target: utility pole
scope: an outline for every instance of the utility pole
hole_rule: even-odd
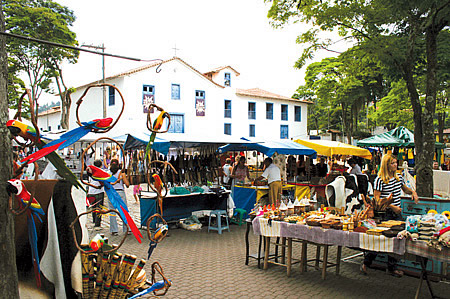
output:
[[[106,105],[106,87],[104,86],[102,87],[103,93],[103,118],[106,118],[107,116]],[[101,46],[89,45],[84,44],[80,46],[82,47],[98,49],[96,50],[101,49],[104,54],[105,50],[105,47],[103,42]],[[103,85],[105,82],[105,55],[102,55],[102,79]]]

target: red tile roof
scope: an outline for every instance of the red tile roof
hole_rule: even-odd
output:
[[[106,81],[133,74],[142,71],[161,65],[174,60],[177,60],[184,64],[195,72],[197,73],[212,83],[219,87],[224,88],[224,86],[218,84],[213,81],[208,77],[203,74],[187,63],[183,60],[177,57],[173,57],[173,58],[167,60],[155,62],[148,65],[143,66],[123,72],[112,76],[106,77],[105,80]],[[98,84],[102,83],[102,80],[99,80],[77,87],[77,89],[86,87],[92,84]]]
[[[54,107],[53,107],[45,111],[38,113],[38,116],[41,116],[48,115],[56,113],[61,112],[61,108],[60,106],[56,106]]]
[[[212,70],[203,74],[206,76],[210,74],[217,73],[224,69],[229,68],[233,71],[234,71],[237,77],[238,75],[239,77],[240,73],[230,66],[221,66],[223,67],[219,67]]]
[[[254,88],[252,89],[236,89],[236,94],[238,95],[254,97],[265,98],[271,99],[286,100],[305,103],[310,104],[314,103],[313,102],[291,98],[272,93],[258,88]]]

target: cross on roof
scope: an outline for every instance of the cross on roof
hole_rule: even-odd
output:
[[[174,47],[175,48],[171,48],[174,50],[174,57],[177,57],[176,53],[178,49],[179,51],[180,49],[176,47],[176,43]]]

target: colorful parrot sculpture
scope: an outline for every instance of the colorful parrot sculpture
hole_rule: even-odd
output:
[[[125,203],[117,192],[113,187],[112,183],[116,182],[117,178],[97,167],[92,165],[87,166],[86,170],[89,176],[90,176],[95,180],[103,183],[105,191],[109,199],[114,207],[119,213],[122,217],[123,221],[129,226],[133,234],[140,244],[141,242],[142,235],[140,232],[135,223],[129,214],[129,211]]]
[[[65,133],[58,139],[54,140],[43,147],[43,148],[29,156],[20,161],[22,163],[32,163],[37,160],[57,150],[61,150],[71,145],[80,139],[93,130],[100,129],[104,130],[110,127],[113,120],[112,118],[107,118],[103,119],[96,119],[92,121],[88,122],[83,122],[81,126]]]
[[[163,183],[159,175],[157,174],[153,174],[152,176],[154,180],[154,186],[156,190],[157,190],[159,195],[161,195],[163,186]]]
[[[154,235],[153,239],[157,241],[150,240],[149,248],[148,251],[148,255],[147,260],[149,260],[153,252],[157,245],[168,229],[168,225],[166,224],[167,225],[163,225],[157,229]]]
[[[38,239],[34,217],[36,217],[41,223],[42,221],[39,215],[45,215],[39,203],[35,198],[31,199],[31,195],[26,188],[23,182],[17,179],[12,179],[8,181],[7,190],[9,194],[15,194],[19,201],[19,205],[23,208],[27,205],[30,200],[32,200],[31,204],[27,210],[27,221],[29,241],[31,246],[32,259],[34,268],[37,286],[40,287],[41,285],[40,272],[40,265],[37,244]]]
[[[161,290],[167,286],[171,287],[171,281],[170,279],[166,281],[165,280],[161,280],[156,282],[150,287],[144,290],[129,298],[130,299],[134,299],[142,296],[147,294],[151,292],[155,292]]]
[[[153,125],[153,130],[158,131],[156,130],[160,130],[166,117],[169,117],[169,113],[163,111],[162,110],[158,117],[154,120]],[[147,143],[146,150],[146,156],[150,161],[150,151],[154,143],[156,135],[156,132],[152,132],[149,142]]]
[[[38,149],[43,149],[46,143],[40,139],[38,141],[36,132],[34,128],[23,123],[17,120],[10,120],[7,122],[7,126],[13,136],[19,136],[26,140],[30,140],[34,142]],[[84,190],[84,188],[78,180],[77,178],[67,166],[63,159],[55,152],[52,152],[47,155],[47,158],[53,165],[57,170],[57,173],[77,188],[80,188]],[[45,137],[40,136],[44,139]]]

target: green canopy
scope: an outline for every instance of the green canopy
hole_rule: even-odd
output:
[[[371,146],[390,147],[414,147],[414,135],[411,131],[404,127],[401,126],[387,132],[364,139],[357,142],[357,146],[367,147]],[[435,148],[445,148],[444,144],[437,142],[436,141]]]

